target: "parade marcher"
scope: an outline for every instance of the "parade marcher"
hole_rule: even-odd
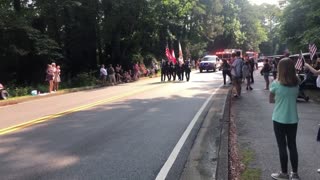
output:
[[[225,86],[226,84],[226,76],[228,75],[231,83],[232,81],[231,71],[231,66],[226,59],[223,59],[222,62],[222,67],[223,81]]]
[[[287,149],[289,149],[290,155],[290,160],[292,168],[292,172],[290,174],[290,180],[299,180],[298,169],[298,154],[296,142],[296,138],[299,119],[297,109],[297,104],[296,100],[298,96],[299,90],[299,80],[296,74],[294,63],[289,58],[285,58],[279,61],[278,68],[278,73],[277,80],[273,81],[271,85],[269,102],[275,104],[272,116],[274,131],[276,138],[279,151],[280,160],[281,168],[281,172],[271,174],[272,178],[277,180],[281,179],[289,179],[288,168],[288,154]]]
[[[181,81],[181,67],[180,69],[181,64],[178,60],[175,66],[176,71],[176,75],[177,75],[179,81]]]
[[[246,90],[252,90],[251,83],[251,77],[252,67],[250,63],[250,59],[246,59],[243,65],[242,69],[243,77],[245,78],[246,84]]]
[[[166,81],[167,72],[168,68],[167,65],[167,61],[163,60],[162,59],[161,66],[161,82]]]
[[[187,60],[184,64],[184,72],[185,70],[186,80],[189,81],[190,80],[191,66],[190,60]]]
[[[169,73],[171,74],[173,82],[174,81],[176,80],[176,73],[175,64],[171,61],[169,65]]]
[[[241,55],[239,51],[237,52],[232,54],[233,62],[231,66],[231,70],[233,86],[235,88],[236,92],[236,94],[234,94],[234,97],[240,97],[241,95],[241,91],[242,73],[242,68],[243,62],[239,55]]]
[[[264,77],[266,85],[264,90],[269,90],[269,77],[271,69],[268,59],[265,59],[264,61],[264,65],[260,72],[260,74]]]
[[[180,76],[182,82],[184,79],[184,74],[185,70],[184,67],[184,63],[182,62],[180,62],[180,67],[179,65],[180,72]]]

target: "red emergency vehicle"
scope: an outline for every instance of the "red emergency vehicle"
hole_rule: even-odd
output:
[[[223,49],[225,50],[216,52],[216,55],[221,59],[227,59],[227,60],[231,59],[233,53],[240,52],[240,57],[242,57],[242,50],[240,49]]]
[[[252,58],[257,59],[258,57],[258,52],[252,51],[246,51],[246,54],[244,54],[250,58]]]

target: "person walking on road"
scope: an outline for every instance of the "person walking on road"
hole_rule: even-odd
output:
[[[232,64],[231,69],[232,78],[233,82],[233,86],[234,86],[236,90],[236,94],[234,94],[234,97],[240,97],[241,93],[241,89],[242,75],[242,68],[243,62],[241,58],[240,57],[240,53],[239,51],[235,53],[237,54],[232,54],[232,57],[235,58],[235,59]]]
[[[184,63],[184,67],[186,79],[188,82],[190,80],[191,66],[190,60],[188,60]]]
[[[299,118],[298,116],[296,99],[297,99],[299,91],[299,80],[296,74],[294,63],[288,58],[284,58],[279,62],[278,67],[278,73],[277,80],[273,81],[271,85],[270,92],[269,103],[275,103],[272,116],[274,131],[276,138],[279,151],[281,168],[281,172],[271,174],[271,178],[278,180],[285,180],[290,178],[292,180],[299,180],[298,169],[298,154],[296,142],[296,138]],[[292,170],[289,177],[288,170],[288,157],[287,148],[289,149],[290,155],[290,159]]]
[[[228,75],[231,83],[232,81],[231,73],[230,71],[231,67],[229,63],[228,63],[226,59],[221,60],[223,61],[222,65],[222,69],[223,79],[224,85],[226,85],[226,76]]]

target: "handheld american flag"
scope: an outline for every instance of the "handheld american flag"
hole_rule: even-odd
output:
[[[309,44],[310,60],[311,58],[311,61],[316,53],[317,49],[317,48],[315,44],[313,43],[314,44]]]
[[[295,69],[300,70],[302,70],[304,62],[304,58],[302,54],[302,53],[301,51],[298,59],[295,65]]]

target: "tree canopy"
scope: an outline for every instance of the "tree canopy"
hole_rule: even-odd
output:
[[[43,82],[46,64],[55,62],[61,65],[64,73],[64,77],[70,78],[80,73],[95,70],[99,64],[120,64],[129,69],[134,61],[146,62],[151,59],[160,59],[165,57],[164,51],[167,44],[177,52],[178,42],[181,42],[185,58],[197,58],[207,53],[213,53],[220,49],[231,48],[239,48],[245,50],[252,50],[272,55],[281,52],[287,46],[296,49],[303,47],[310,41],[319,42],[319,19],[320,11],[316,8],[320,3],[316,1],[306,0],[292,0],[282,13],[281,9],[274,5],[263,4],[259,6],[250,4],[248,0],[107,0],[0,0],[0,82],[15,81],[19,84],[34,84]]]

